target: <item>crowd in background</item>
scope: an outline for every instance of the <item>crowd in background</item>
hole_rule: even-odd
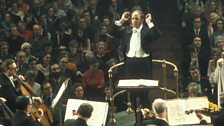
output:
[[[193,82],[195,84],[190,84],[197,86],[197,93],[193,93],[207,96],[210,101],[217,103],[218,99],[219,89],[220,89],[219,84],[222,79],[221,73],[223,73],[222,69],[223,67],[223,61],[224,37],[223,10],[224,0],[178,0],[178,7],[180,19],[181,31],[181,43],[183,51],[183,58],[180,64],[181,72],[181,91],[186,93],[182,96],[189,94],[189,90],[187,93],[186,91],[189,89],[189,83]]]
[[[124,56],[120,46],[121,40],[108,34],[111,24],[118,20],[124,11],[131,11],[134,9],[141,9],[145,14],[150,11],[149,5],[149,1],[145,0],[0,0],[0,64],[7,59],[15,59],[17,67],[16,73],[25,77],[26,84],[39,96],[42,97],[46,105],[50,106],[62,83],[69,78],[69,84],[58,107],[66,109],[66,99],[71,98],[75,98],[102,101],[109,100],[108,80],[108,68],[113,65],[124,60]],[[181,81],[180,86],[182,97],[196,96],[201,96],[206,95],[212,102],[217,103],[217,86],[221,69],[223,64],[224,34],[223,0],[177,0],[180,19],[181,31],[181,41],[184,57],[180,64],[181,72]],[[190,90],[193,86],[195,90]],[[188,84],[194,82],[194,84]]]
[[[63,115],[66,107],[67,99],[73,98],[102,101],[109,101],[110,93],[108,80],[108,69],[113,65],[124,60],[123,52],[120,48],[120,39],[109,35],[108,32],[115,20],[118,20],[124,11],[131,11],[134,9],[139,9],[146,13],[150,12],[147,0],[61,0],[0,0],[0,65],[7,59],[14,59],[17,67],[16,74],[24,76],[26,85],[38,96],[42,98],[44,103],[49,107],[51,106],[53,100],[57,94],[63,82],[68,79],[68,86],[57,105],[60,110],[60,113],[56,108],[54,113],[55,125],[59,124],[64,115]],[[24,94],[28,93],[24,87],[20,87]],[[125,24],[129,25],[130,23]]]

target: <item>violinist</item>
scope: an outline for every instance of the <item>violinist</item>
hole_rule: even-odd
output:
[[[155,99],[153,103],[152,102],[152,107],[153,111],[155,114],[155,118],[152,118],[145,120],[142,121],[142,126],[152,125],[161,126],[168,126],[167,115],[167,108],[166,101],[162,99]]]
[[[36,118],[39,118],[36,121],[31,118],[28,115],[31,113],[32,109],[31,111],[32,102],[30,98],[24,95],[20,96],[19,96],[16,98],[15,105],[17,111],[16,112],[12,119],[12,126],[41,126],[41,116]]]

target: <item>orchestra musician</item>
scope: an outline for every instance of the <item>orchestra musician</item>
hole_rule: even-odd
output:
[[[76,120],[72,119],[69,119],[65,121],[64,126],[88,126],[87,124],[87,120],[92,116],[93,108],[93,106],[88,103],[82,103],[78,108],[77,112],[78,118]]]
[[[19,82],[15,82],[15,79],[17,66],[14,60],[12,59],[6,59],[2,64],[2,72],[0,74],[0,97],[2,97],[6,99],[6,104],[14,114],[16,111],[15,104],[16,98],[22,94],[20,90],[20,84],[17,83]],[[31,97],[34,99],[40,102],[43,101],[39,98],[41,97]],[[24,77],[20,75],[16,78],[19,79],[24,80]]]
[[[168,126],[167,115],[167,108],[166,101],[162,99],[155,99],[153,103],[152,104],[152,108],[155,115],[155,118],[150,118],[142,121],[142,126],[154,125],[159,126]]]
[[[33,120],[32,118],[28,116],[29,112],[30,114],[32,110],[31,111],[32,102],[30,98],[24,95],[20,96],[19,95],[16,99],[15,103],[15,107],[17,111],[16,112],[12,119],[12,126],[41,126],[41,123],[39,122],[43,121],[41,119],[41,114],[40,117],[36,117],[38,118],[37,120]]]
[[[17,97],[17,96],[21,95],[21,92],[17,90],[16,83],[15,85],[13,77],[16,73],[17,66],[14,60],[12,59],[6,59],[2,64],[2,72],[0,74],[0,96],[6,99],[6,104],[12,111],[13,112],[15,113],[16,111],[15,105],[15,101]]]

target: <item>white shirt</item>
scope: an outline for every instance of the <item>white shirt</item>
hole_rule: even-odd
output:
[[[141,46],[141,30],[143,26],[142,24],[139,28],[137,28],[133,27],[132,31],[133,31],[130,41],[129,50],[126,55],[128,56],[126,57],[145,57],[150,56],[144,52]]]
[[[14,88],[15,86],[13,79],[13,76],[9,76],[11,77],[8,77],[11,82],[11,83],[13,86]]]
[[[139,28],[135,28],[133,27],[132,31],[133,31],[130,41],[129,50],[126,54],[127,57],[148,57],[149,55],[150,54],[146,54],[143,50],[141,46],[141,30],[143,26],[142,24]],[[122,25],[119,21],[115,21],[115,25],[120,26]],[[151,28],[155,25],[151,22],[149,24],[148,22],[148,27]]]

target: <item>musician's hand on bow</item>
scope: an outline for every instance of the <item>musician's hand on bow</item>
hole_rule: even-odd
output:
[[[5,103],[7,100],[5,98],[1,97],[0,98],[0,104],[3,103]]]
[[[13,75],[14,78],[18,80],[25,81],[25,77],[22,75],[15,75],[17,74]]]
[[[145,20],[147,24],[151,23],[152,19],[152,17],[150,13],[148,13],[147,15],[146,13]]]
[[[199,111],[195,111],[195,113],[199,120],[202,120],[203,118],[203,114]]]
[[[39,103],[42,103],[43,102],[41,98],[39,97],[32,97],[33,100]]]

